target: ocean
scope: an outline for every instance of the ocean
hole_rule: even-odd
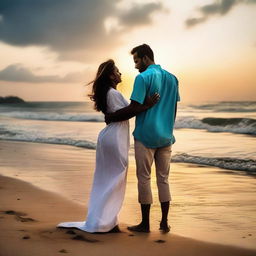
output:
[[[246,102],[219,102],[199,104],[187,104],[179,103],[177,117],[174,134],[176,138],[176,142],[173,146],[173,150],[172,161],[212,166],[244,173],[250,175],[256,175],[256,102]],[[105,127],[104,117],[101,113],[94,111],[92,102],[25,102],[27,103],[9,104],[0,104],[0,140],[8,140],[68,145],[95,150],[98,133]],[[134,127],[134,119],[130,120],[131,132]],[[131,147],[130,154],[133,154],[133,142],[131,133]]]

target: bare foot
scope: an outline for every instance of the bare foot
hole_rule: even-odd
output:
[[[170,224],[169,226],[167,222],[163,223],[161,221],[160,226],[159,231],[160,229],[163,233],[167,233],[170,232],[171,226],[170,228]]]
[[[150,230],[149,226],[141,224],[133,226],[131,226],[127,227],[128,230],[138,232],[149,233],[150,231]]]

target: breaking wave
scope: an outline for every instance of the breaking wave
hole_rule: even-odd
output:
[[[256,161],[252,159],[241,159],[225,157],[218,157],[214,158],[190,155],[183,153],[175,155],[172,159],[172,162],[182,162],[189,163],[200,164],[217,167],[225,169],[236,170],[245,171],[250,173],[256,175]]]
[[[181,117],[183,118],[178,118],[175,125],[176,128],[181,128],[202,129],[206,129],[207,131],[214,132],[228,132],[242,134],[256,135],[256,121],[255,119],[247,118],[210,118],[196,119],[193,117]]]

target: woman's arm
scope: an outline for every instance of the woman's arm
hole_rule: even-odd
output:
[[[160,97],[159,94],[156,93],[152,96],[147,97],[143,105],[135,101],[131,100],[131,102],[128,106],[121,109],[113,113],[111,113],[105,114],[105,121],[108,125],[108,123],[122,121],[127,120],[148,109],[155,105],[158,101]]]

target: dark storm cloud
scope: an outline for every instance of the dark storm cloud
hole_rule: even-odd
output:
[[[199,11],[200,15],[200,17],[198,18],[190,18],[186,20],[186,25],[187,27],[191,27],[203,22],[207,21],[208,18],[215,15],[219,15],[221,16],[225,15],[235,6],[242,3],[247,4],[255,4],[256,2],[256,0],[222,0],[220,1],[216,1],[211,4],[205,5],[196,9]]]
[[[126,11],[121,12],[119,16],[120,23],[125,25],[129,28],[140,25],[146,25],[151,23],[151,14],[156,11],[161,11],[165,9],[161,3],[149,3],[147,4],[139,5],[135,5],[130,9]]]
[[[95,0],[91,1],[87,0],[18,0],[0,0],[0,7],[0,39],[8,44],[19,46],[26,46],[30,45],[41,46],[48,46],[50,49],[59,53],[61,59],[80,59],[89,58],[105,51],[113,49],[121,43],[120,36],[125,32],[137,25],[146,24],[150,24],[151,20],[150,16],[153,11],[161,10],[161,4],[149,4],[135,5],[127,12],[117,9],[116,5],[121,0]],[[114,33],[107,33],[104,26],[104,20],[109,17],[113,16],[120,19],[124,30]]]
[[[42,83],[46,82],[59,83],[77,82],[81,82],[81,80],[82,74],[76,73],[70,73],[65,76],[66,77],[52,76],[41,76],[35,75],[29,70],[23,67],[19,64],[12,64],[14,65],[10,65],[1,71],[0,72],[0,80],[4,81],[23,82],[29,82]]]

